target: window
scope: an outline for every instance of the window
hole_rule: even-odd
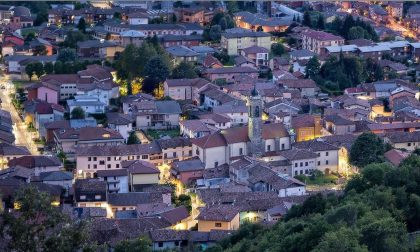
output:
[[[116,168],[119,168],[120,165],[118,164],[116,164]]]
[[[80,198],[80,200],[85,200],[86,198],[86,196],[85,195],[81,195]]]
[[[239,155],[243,155],[243,148],[239,148]]]
[[[100,200],[101,199],[101,195],[95,195],[95,200]]]
[[[92,158],[90,157],[88,157],[88,161],[91,161]]]
[[[196,151],[196,155],[197,155],[201,154],[199,153],[199,149],[197,147]]]
[[[328,156],[329,156],[329,152],[326,152],[325,155]]]
[[[179,246],[179,241],[176,241],[174,242],[175,246]]]
[[[267,147],[267,151],[271,151],[271,145],[268,145]]]
[[[218,228],[222,227],[222,223],[217,223],[219,222],[215,223],[215,227],[220,227]]]
[[[159,242],[158,245],[158,247],[163,247],[163,242]]]
[[[305,162],[305,166],[308,166],[308,162]]]
[[[99,162],[100,165],[104,165],[105,163],[106,162],[102,160],[100,161]]]
[[[411,143],[407,143],[407,146],[411,146]]]
[[[295,163],[295,167],[298,167],[298,163]]]
[[[303,162],[300,162],[300,167],[304,166],[303,165]]]
[[[329,161],[327,159],[325,163],[326,163],[327,166],[329,163]]]
[[[318,160],[318,166],[322,165],[321,164],[320,160],[319,162]]]
[[[107,161],[111,161],[111,157],[107,157]]]
[[[90,169],[90,164],[88,164],[88,169]]]
[[[177,153],[175,152],[173,152],[173,157],[177,157]]]
[[[281,149],[284,150],[285,148],[285,144],[283,144],[285,143],[281,144]]]
[[[93,157],[93,161],[97,161],[97,157]]]
[[[109,170],[111,168],[111,164],[108,164],[107,167]]]
[[[216,167],[218,167],[218,162],[215,162],[214,165]]]
[[[142,159],[148,159],[148,155],[142,155]]]
[[[95,163],[94,165],[94,169],[97,169],[97,165]]]
[[[164,153],[164,158],[167,159],[167,153]]]

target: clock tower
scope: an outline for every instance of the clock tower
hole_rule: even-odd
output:
[[[248,136],[250,140],[250,144],[249,153],[253,156],[261,156],[264,152],[264,143],[262,137],[262,120],[263,104],[262,99],[255,86],[252,91],[250,95],[247,100],[248,110]]]

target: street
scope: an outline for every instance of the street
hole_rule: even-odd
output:
[[[18,145],[24,146],[34,155],[39,155],[35,142],[32,139],[30,132],[28,132],[27,127],[20,117],[17,110],[15,108],[12,103],[12,101],[9,95],[14,92],[14,87],[11,81],[7,75],[1,74],[0,84],[5,86],[5,89],[1,89],[0,94],[0,98],[2,102],[0,107],[5,110],[10,112],[13,124],[13,132],[16,139],[15,144]]]

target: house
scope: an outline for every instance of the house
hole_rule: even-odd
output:
[[[158,192],[151,193],[147,192],[128,192],[126,193],[114,193],[108,195],[108,204],[112,211],[112,215],[114,218],[118,216],[119,213],[126,211],[131,211],[136,212],[137,205],[142,205],[151,203],[156,204],[163,203],[163,195]]]
[[[208,68],[220,68],[224,66],[219,60],[210,54],[207,54],[204,58],[202,63],[203,67]]]
[[[70,172],[63,171],[59,170],[61,171],[56,171],[44,172],[40,173],[39,176],[38,180],[43,183],[46,184],[56,186],[60,186],[65,190],[66,194],[67,195],[68,195],[72,187],[73,183],[73,174]]]
[[[170,97],[175,100],[193,100],[197,95],[198,89],[203,87],[210,83],[206,80],[201,78],[196,78],[192,79],[169,79],[165,80],[164,85],[164,95]]]
[[[214,108],[219,106],[237,104],[241,103],[243,102],[231,95],[226,93],[221,90],[217,88],[210,88],[200,93],[200,97],[202,102],[201,104],[205,109],[209,109]]]
[[[44,124],[45,130],[46,128],[46,134],[45,139],[48,144],[52,143],[54,140],[54,131],[60,129],[65,129],[87,127],[96,127],[97,125],[97,121],[93,118],[89,117],[84,119],[79,119],[61,120],[49,122]]]
[[[290,176],[303,175],[309,175],[313,173],[317,168],[316,164],[317,154],[313,152],[306,150],[290,149],[292,150],[287,150],[278,152],[273,155],[280,157],[278,158],[280,159],[270,162],[273,170],[279,173],[286,174]],[[282,169],[274,168],[276,166],[276,161],[283,161]]]
[[[148,24],[148,15],[145,13],[140,11],[136,11],[136,12],[129,13],[126,15],[128,20],[128,23],[131,25]]]
[[[86,115],[97,114],[101,114],[105,113],[105,107],[106,105],[99,100],[99,98],[93,96],[83,95],[77,95],[72,99],[67,100],[67,105],[69,109],[70,113],[71,112],[76,108],[82,108]]]
[[[197,158],[192,159],[180,161],[174,161],[171,165],[171,175],[175,178],[180,181],[185,185],[190,184],[195,182],[195,180],[203,177],[204,164]]]
[[[303,60],[308,60],[316,55],[317,54],[312,51],[311,51],[308,49],[302,49],[298,50],[294,50],[289,53],[290,57],[290,58],[292,61]]]
[[[386,8],[388,12],[391,17],[402,18],[403,16],[403,3],[399,2],[389,2],[387,7]]]
[[[115,130],[119,132],[126,142],[130,134],[133,130],[132,124],[134,120],[133,120],[131,116],[125,114],[113,112],[111,113],[107,113],[106,115],[107,119],[108,127]]]
[[[213,127],[209,126],[204,122],[202,120],[196,119],[194,120],[184,120],[180,122],[180,134],[183,136],[190,138],[198,138],[203,136],[208,135],[216,131],[217,131],[217,129]]]
[[[98,178],[103,181],[107,181],[107,189],[109,194],[112,193],[127,193],[129,192],[129,188],[128,173],[127,169],[112,169],[110,170],[98,170],[96,173],[97,178]]]
[[[293,22],[293,17],[289,15],[285,15],[280,17],[275,16],[271,17],[267,17],[263,15],[259,15],[251,13],[247,11],[241,11],[234,14],[234,19],[237,27],[254,30],[254,31],[261,30],[265,32],[284,32],[289,26]]]
[[[299,149],[308,150],[317,154],[318,156],[316,165],[317,169],[327,174],[331,172],[340,172],[339,168],[339,152],[340,148],[321,139],[314,139],[312,140],[293,143],[293,149]]]
[[[12,55],[4,58],[6,66],[7,66],[7,72],[13,74],[19,74],[25,78],[26,78],[25,66],[29,63],[32,62],[40,62],[44,64],[48,62],[55,63],[56,59],[57,59],[57,55],[47,56],[38,56],[18,55]]]
[[[201,179],[197,179],[196,182],[198,187],[201,188],[215,188],[230,184],[229,170],[229,166],[226,164],[222,165],[221,165],[214,168],[208,168],[204,169],[203,174],[203,178]]]
[[[327,131],[334,135],[343,135],[350,134],[356,131],[356,126],[355,122],[350,120],[346,118],[344,118],[338,115],[329,115],[324,117],[324,122],[325,126],[324,126]]]
[[[239,211],[238,207],[231,206],[227,205],[218,205],[216,206],[212,206],[204,207],[200,209],[200,213],[196,219],[198,222],[198,231],[204,232],[208,232],[212,230],[235,230],[239,229],[240,224],[239,219]]]
[[[160,139],[156,140],[156,141],[159,146],[161,150],[162,155],[162,162],[166,164],[170,164],[174,161],[189,159],[192,157],[192,147],[189,138],[179,137],[172,137],[174,138],[164,139]]]
[[[99,57],[97,58],[104,59],[113,60],[113,57],[114,59],[116,53],[121,53],[124,49],[125,48],[121,46],[116,43],[109,41],[103,40],[105,41],[99,40],[88,40],[84,41],[81,41],[77,42],[77,54],[79,57],[92,58]]]
[[[391,145],[394,149],[398,149],[410,151],[413,151],[419,148],[420,148],[420,133],[419,131],[415,131],[413,132],[393,132],[385,134],[384,139],[385,142],[391,144]]]
[[[17,146],[6,143],[0,143],[0,168],[3,169],[8,167],[8,162],[13,159],[14,159],[31,154],[27,148],[22,146]]]
[[[24,105],[25,115],[25,123],[33,126],[41,137],[46,137],[46,132],[45,125],[46,123],[58,120],[64,120],[64,114],[65,110],[62,106],[57,104],[53,104],[46,102],[38,100],[33,100],[31,101],[25,101]]]
[[[374,21],[382,23],[386,23],[388,20],[388,14],[386,10],[379,5],[373,4],[374,5],[369,5],[369,13],[371,17]]]
[[[233,81],[235,75],[244,74],[246,74],[250,76],[250,78],[256,78],[258,75],[258,70],[254,68],[248,67],[224,67],[220,68],[215,68],[207,69],[203,71],[203,75],[207,78],[213,82],[216,80],[221,79],[227,81],[225,82]]]
[[[401,163],[402,161],[408,157],[409,157],[409,153],[398,149],[392,149],[384,153],[384,156],[388,162],[392,164],[393,166],[398,167]]]
[[[111,129],[96,127],[83,127],[76,129],[71,128],[69,129],[59,129],[54,131],[54,139],[57,150],[61,151],[67,154],[68,157],[73,157],[76,151],[76,147],[80,147],[101,146],[107,145],[109,146],[122,144],[124,143],[124,139],[121,134]]]
[[[243,125],[248,122],[248,109],[246,105],[244,103],[235,101],[234,103],[213,107],[213,113],[219,114],[226,117],[230,118],[231,125],[234,126]]]
[[[217,113],[208,113],[210,114],[205,114],[199,115],[200,120],[211,127],[214,127],[218,129],[226,129],[231,127],[232,125],[231,121],[233,120],[228,116]]]
[[[272,114],[277,114],[281,112],[291,115],[295,115],[299,113],[300,110],[301,112],[301,107],[293,102],[289,100],[285,99],[276,99],[276,100],[269,102],[265,104],[265,112],[266,112],[271,115]]]
[[[136,46],[139,47],[140,47],[144,40],[147,36],[143,33],[139,31],[133,30],[126,30],[128,31],[124,31],[119,34],[120,38],[120,42],[121,44],[124,48],[131,44]]]
[[[261,32],[245,31],[240,32],[226,32],[222,34],[221,39],[221,44],[222,48],[226,50],[228,55],[239,55],[242,48],[247,48],[253,46],[258,46],[263,47],[269,50],[271,46],[271,36],[269,33]]]
[[[390,54],[391,54],[391,49],[389,46],[385,45],[372,45],[370,46],[366,46],[358,47],[357,50],[358,55],[362,58],[371,58],[377,60],[381,60],[383,55]]]
[[[63,166],[61,162],[57,157],[51,156],[22,156],[8,161],[8,167],[23,167],[29,169],[30,169],[34,176],[38,176],[42,173],[49,172],[54,172],[59,171],[63,169]]]
[[[290,64],[289,59],[281,57],[273,57],[273,58],[269,60],[269,66],[272,71],[278,70],[287,71],[289,70],[290,66]]]
[[[278,81],[279,85],[287,89],[296,90],[300,91],[302,96],[311,97],[313,97],[318,93],[319,89],[314,81],[310,79],[282,79]]]
[[[167,52],[171,57],[174,65],[177,65],[182,62],[187,62],[192,63],[197,62],[199,54],[187,47],[182,45],[180,46],[172,46],[165,49]]]
[[[129,179],[130,191],[142,191],[143,188],[151,185],[155,185],[159,183],[160,171],[152,164],[146,161],[138,160],[129,160],[120,162],[123,169],[127,169],[129,175]]]
[[[81,178],[89,177],[93,177],[98,170],[121,169],[121,161],[132,160],[142,160],[150,162],[157,165],[163,165],[162,156],[162,151],[156,141],[148,144],[119,145],[103,146],[93,146],[85,148],[78,148],[76,151],[76,166],[77,176]]]
[[[407,16],[411,18],[420,18],[420,5],[417,4],[412,6],[408,9],[407,13]]]
[[[124,114],[127,114],[132,115],[133,110],[132,109],[133,105],[138,102],[147,101],[154,101],[155,99],[153,95],[151,95],[143,93],[139,93],[135,95],[129,95],[121,97],[122,109]]]
[[[292,116],[291,121],[291,127],[293,128],[295,135],[295,140],[298,142],[310,140],[318,137],[321,136],[321,131],[322,127],[321,118],[319,115],[315,115],[303,114],[304,115],[300,115]]]
[[[180,114],[182,113],[180,106],[176,101],[149,101],[147,102],[140,102],[133,104],[132,108],[132,112],[135,117],[136,123],[136,127],[139,129],[164,129],[178,127]]]
[[[251,60],[257,67],[262,66],[268,66],[269,60],[269,50],[263,47],[257,46],[252,46],[247,48],[243,48],[241,51],[241,55]]]
[[[333,34],[321,31],[317,31],[308,29],[309,30],[306,30],[301,33],[302,37],[302,48],[305,49],[309,50],[320,55],[322,48],[329,46],[342,45],[344,44],[344,38],[334,35]]]
[[[161,40],[164,48],[180,45],[190,48],[193,46],[199,46],[200,42],[202,41],[203,37],[202,35],[193,34],[189,35],[176,35],[168,34],[163,36],[162,36]]]
[[[97,207],[106,208],[108,196],[107,191],[107,181],[101,181],[97,179],[76,179],[74,186],[74,199],[77,207]]]

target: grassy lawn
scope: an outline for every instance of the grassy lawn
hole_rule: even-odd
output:
[[[308,185],[317,185],[336,184],[338,177],[338,176],[331,174],[327,175],[321,174],[316,174],[311,176],[307,176],[301,175],[295,176],[295,178],[304,182]]]
[[[163,130],[150,130],[150,129],[146,131],[146,134],[149,138],[154,139],[159,139],[165,136],[168,136],[172,138],[175,137],[179,136],[179,129]]]

